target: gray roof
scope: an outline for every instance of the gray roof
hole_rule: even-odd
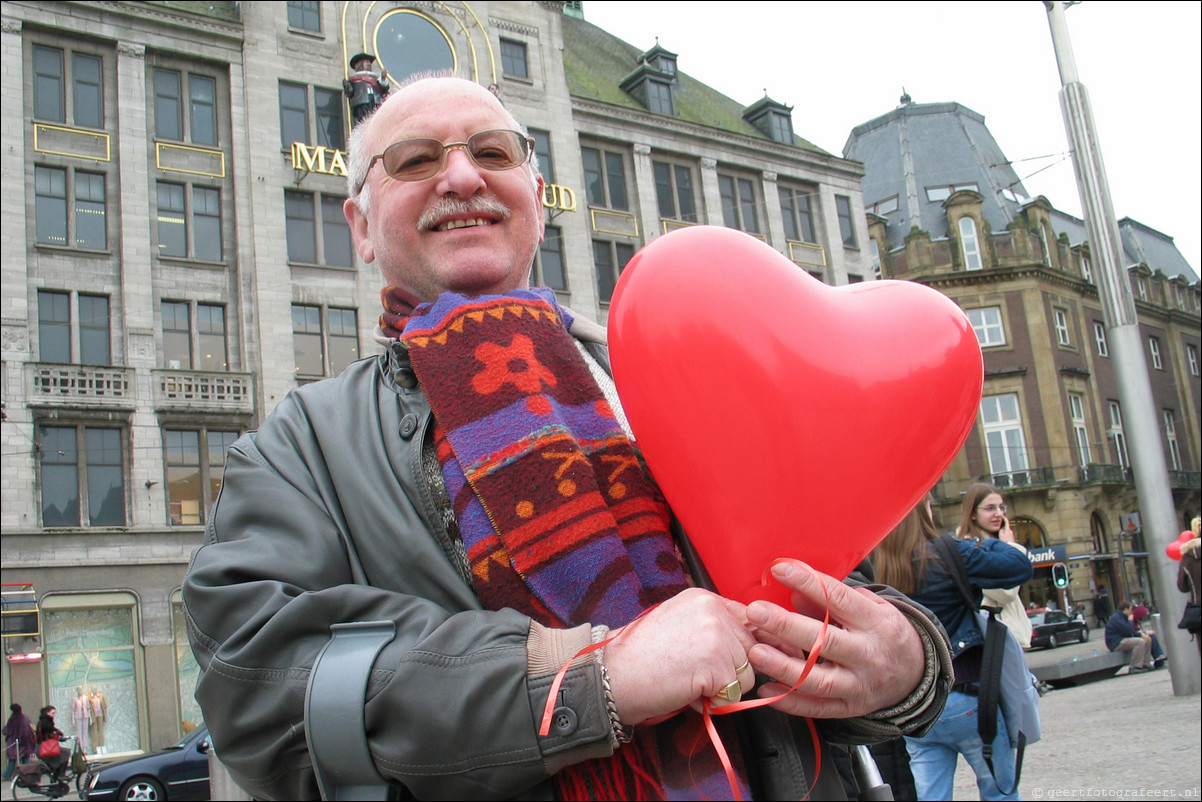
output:
[[[913,104],[903,97],[903,105],[853,129],[842,152],[845,157],[864,164],[863,197],[866,208],[897,195],[898,209],[885,215],[891,248],[899,247],[915,225],[936,239],[948,237],[946,216],[941,200],[927,200],[926,188],[975,184],[983,199],[983,215],[993,231],[1003,231],[1028,201],[1028,196],[1012,166],[985,125],[983,116],[957,103]],[[1127,217],[1117,222],[1127,261],[1124,267],[1142,263],[1169,276],[1182,275],[1191,285],[1200,279],[1173,244],[1173,238]],[[1051,220],[1056,233],[1066,233],[1074,246],[1087,240],[1085,221],[1054,209]]]
[[[936,239],[949,235],[942,200],[928,201],[926,188],[974,185],[984,198],[983,213],[992,230],[1003,231],[1020,206],[1002,192],[1006,190],[1025,198],[1027,194],[1011,165],[985,125],[983,116],[957,103],[914,104],[908,102],[889,113],[854,128],[842,152],[845,157],[863,163],[866,171],[862,186],[865,207],[897,195],[898,211],[888,214],[890,242],[896,248],[915,225]]]

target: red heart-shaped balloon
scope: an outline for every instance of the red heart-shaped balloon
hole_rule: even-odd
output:
[[[925,285],[888,279],[832,288],[821,283],[768,245],[744,233],[721,227],[695,226],[663,235],[636,253],[619,278],[612,300],[608,325],[612,366],[618,393],[641,451],[721,594],[745,603],[761,597],[787,606],[788,594],[777,582],[761,583],[774,558],[796,558],[838,578],[846,576],[935,484],[965,441],[979,407],[983,378],[982,354],[968,318],[950,299]]]

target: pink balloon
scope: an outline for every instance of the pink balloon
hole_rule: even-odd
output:
[[[612,365],[620,399],[647,462],[721,593],[742,602],[764,597],[788,607],[788,595],[778,583],[760,584],[766,570],[775,558],[797,558],[832,576],[845,577],[934,485],[963,445],[977,414],[983,381],[982,354],[967,316],[949,298],[924,285],[900,281],[876,281],[838,287],[827,287],[763,242],[728,228],[696,225],[661,236],[636,253],[620,277],[612,299],[608,326]]]
[[[1178,540],[1170,543],[1166,546],[1166,553],[1173,561],[1180,561],[1182,558],[1182,553],[1181,549],[1183,541]]]

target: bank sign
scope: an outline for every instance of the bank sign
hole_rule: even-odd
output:
[[[1037,549],[1032,549],[1028,550],[1028,558],[1035,567],[1050,565],[1057,562],[1064,562],[1066,559],[1066,546],[1062,545],[1056,545]]]

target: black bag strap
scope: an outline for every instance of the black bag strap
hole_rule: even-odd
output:
[[[982,742],[983,755],[996,783],[997,779],[993,764],[993,742],[997,734],[997,718],[1000,705],[1001,680],[1008,630],[998,617],[996,608],[989,608],[988,621],[984,635],[978,701],[978,729]],[[934,541],[953,580],[968,606],[971,615],[976,615],[978,604],[974,597],[966,566],[958,546],[951,535],[943,535]],[[1008,796],[1018,788],[1027,736],[1021,730],[1017,735],[1014,786],[1005,791],[998,782],[999,792]]]
[[[318,655],[311,670],[305,698],[306,740],[322,800],[390,800],[396,796],[391,784],[379,774],[369,751],[364,717],[368,680],[377,655],[395,636],[395,624],[389,620],[331,624],[331,638]]]

